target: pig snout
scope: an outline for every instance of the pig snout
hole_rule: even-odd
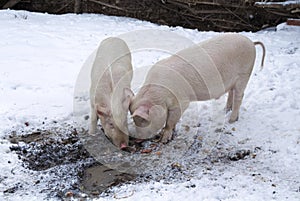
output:
[[[120,149],[126,149],[127,148],[127,144],[125,143],[121,143],[120,145]]]
[[[115,131],[110,132],[110,134],[108,134],[108,136],[111,140],[113,144],[117,147],[121,149],[123,149],[127,147],[129,142],[129,136],[124,133],[121,131],[117,129],[119,131],[113,130]]]
[[[128,146],[129,137],[125,134],[123,134],[120,138],[120,135],[119,135],[117,140],[113,140],[113,142],[118,148],[123,149],[127,148]]]

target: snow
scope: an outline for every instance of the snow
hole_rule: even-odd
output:
[[[256,33],[241,32],[254,41],[261,41],[266,45],[267,53],[264,68],[260,72],[259,67],[262,51],[257,46],[257,58],[253,73],[245,93],[244,100],[241,108],[239,121],[233,124],[224,123],[225,130],[232,131],[232,135],[222,135],[221,140],[223,145],[231,150],[242,149],[255,150],[255,157],[228,163],[223,162],[215,163],[209,167],[202,163],[191,166],[192,177],[183,181],[164,180],[125,184],[112,189],[113,193],[105,197],[99,197],[98,200],[114,200],[118,198],[125,200],[207,200],[300,200],[300,79],[300,27],[281,24],[274,30],[264,30]],[[73,122],[73,98],[76,80],[84,62],[102,40],[110,36],[116,36],[139,30],[153,29],[177,34],[188,40],[182,44],[174,45],[174,49],[170,50],[175,52],[191,41],[198,42],[219,34],[215,32],[204,32],[176,27],[159,26],[151,23],[127,18],[88,14],[76,15],[72,14],[62,15],[52,15],[22,11],[0,10],[0,126],[0,154],[1,158],[0,167],[0,200],[39,200],[47,197],[40,187],[34,185],[37,176],[34,171],[29,171],[23,168],[16,155],[9,150],[10,143],[2,138],[14,130],[19,129],[30,129],[52,121]],[[145,66],[153,64],[162,57],[163,52],[141,51],[133,54],[133,62],[135,66]],[[202,110],[208,107],[205,102],[201,107],[200,114],[196,114],[191,109],[185,113],[182,122],[197,123],[204,125],[200,132],[205,132],[209,112]],[[19,183],[22,187],[16,193],[7,195],[3,191],[10,187],[14,186]],[[162,35],[157,35],[158,41],[169,41]],[[29,128],[25,126],[26,121],[30,124]],[[196,115],[198,122],[193,122]],[[138,42],[142,39],[137,36]]]
[[[255,2],[255,5],[280,5],[284,6],[295,5],[299,5],[300,3],[300,1],[298,0],[287,0],[289,1],[277,2]]]

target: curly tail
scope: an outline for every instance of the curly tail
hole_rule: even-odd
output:
[[[261,70],[263,68],[265,57],[266,50],[264,44],[262,42],[256,41],[258,42],[254,42],[254,45],[260,45],[262,47],[263,53],[261,64]]]

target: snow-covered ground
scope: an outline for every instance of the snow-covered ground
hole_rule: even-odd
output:
[[[224,146],[251,150],[251,155],[243,160],[215,163],[207,168],[202,164],[192,166],[193,176],[182,181],[170,180],[153,181],[127,184],[112,189],[112,193],[106,197],[100,197],[99,200],[113,200],[119,198],[123,200],[237,200],[300,200],[300,47],[300,28],[281,24],[276,28],[254,33],[242,32],[254,41],[259,40],[265,44],[267,51],[264,69],[260,72],[259,65],[261,57],[261,50],[257,48],[257,62],[245,93],[244,101],[241,108],[239,121],[231,125],[225,123],[225,129],[231,131],[231,135],[222,137]],[[10,134],[11,130],[24,129],[32,129],[48,122],[56,121],[72,123],[74,86],[78,75],[84,62],[102,40],[110,36],[116,36],[137,30],[153,29],[175,33],[194,42],[198,42],[219,34],[214,32],[204,32],[176,27],[161,26],[133,19],[90,14],[76,15],[54,15],[7,10],[0,10],[0,149],[0,200],[40,200],[46,197],[46,193],[39,189],[42,185],[34,185],[38,175],[33,171],[28,171],[23,168],[16,154],[12,153],[9,148],[11,144],[3,138]],[[161,56],[147,52],[140,52],[133,55],[134,65],[149,65],[157,61]],[[18,185],[23,187],[13,193],[4,193],[7,188]]]

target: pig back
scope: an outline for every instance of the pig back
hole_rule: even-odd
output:
[[[110,66],[112,78],[113,86],[120,85],[121,85],[122,88],[127,87],[131,88],[130,87],[131,79],[132,81],[133,71],[131,61],[131,54],[129,49],[126,43],[122,40],[118,38],[117,37],[118,40],[113,42],[116,46],[117,51],[114,52],[114,54],[111,59],[113,61]]]
[[[125,75],[123,79],[126,83],[126,84],[130,83],[132,76],[131,55],[128,47],[126,43],[122,39],[114,37],[112,37],[102,41],[97,50],[96,55],[91,72],[91,84],[90,93],[95,95],[98,99],[105,98],[106,96],[110,96],[112,92],[115,85],[119,82],[121,78]]]
[[[250,74],[254,63],[255,55],[255,49],[252,41],[239,34],[224,34],[224,35],[216,37],[180,51],[176,54],[155,64],[150,70],[146,79],[146,83],[154,83],[166,86],[166,88],[170,89],[175,96],[190,100],[191,101],[206,100],[219,97],[225,93],[234,83],[240,74]]]
[[[214,63],[218,70],[222,76],[224,82],[230,78],[230,74],[246,74],[250,75],[252,71],[256,55],[256,52],[254,44],[250,39],[240,34],[228,33],[230,34],[224,34],[201,43],[199,45],[209,56]]]

